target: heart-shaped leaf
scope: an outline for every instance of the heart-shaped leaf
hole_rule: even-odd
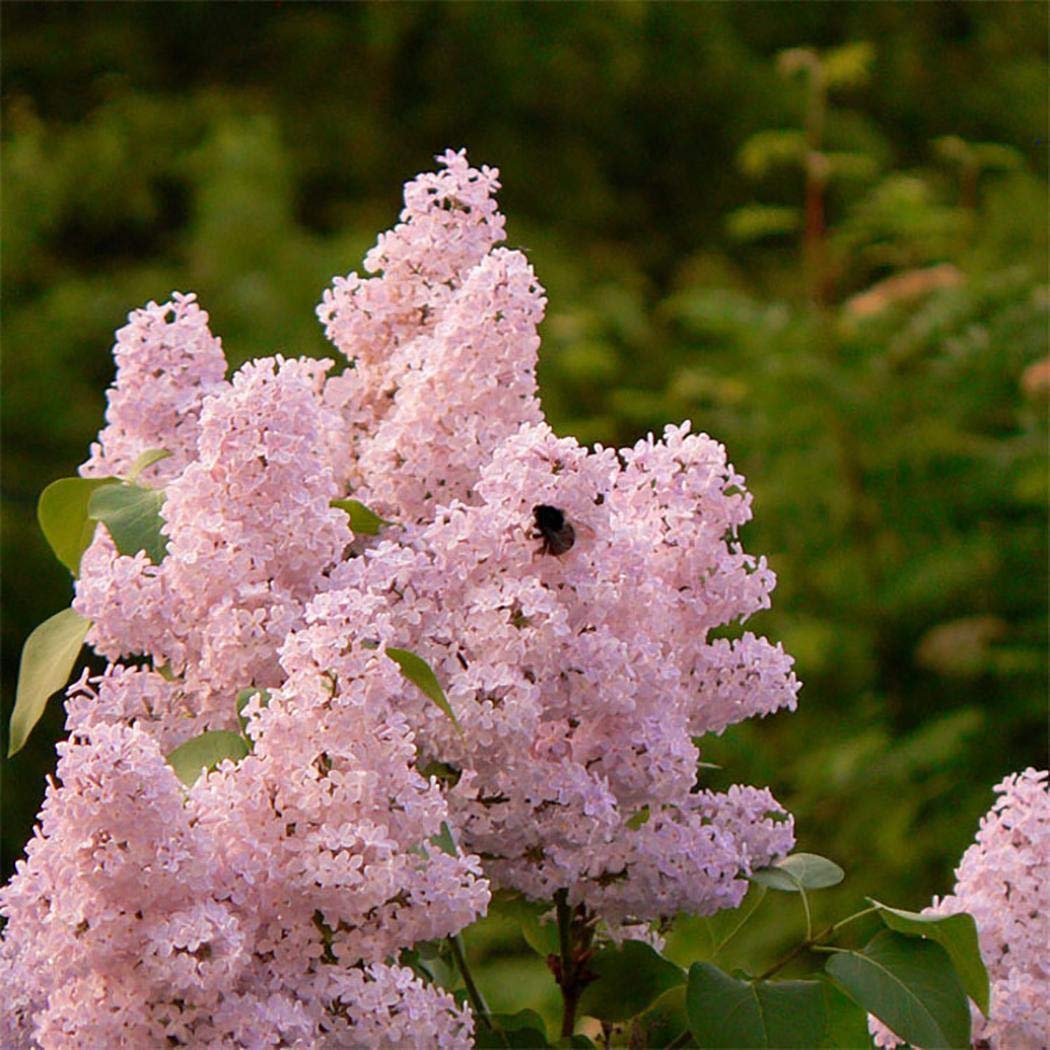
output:
[[[686,997],[686,1003],[691,1032],[698,1046],[704,1048],[791,1048],[795,1050],[810,1050],[819,1046],[825,1035],[827,1020],[823,988],[816,980],[758,981],[735,978],[709,963],[696,963],[690,968]]]
[[[12,756],[20,750],[45,709],[48,699],[66,684],[75,665],[91,621],[81,616],[71,608],[66,608],[42,623],[29,635],[22,650],[15,704],[10,721],[8,757]]]
[[[940,944],[947,952],[967,994],[987,1017],[989,1002],[989,979],[980,951],[976,924],[972,916],[966,913],[942,916],[920,914],[893,908],[869,898],[887,926],[901,933],[928,938]]]
[[[682,969],[659,954],[645,942],[629,939],[619,946],[609,946],[598,951],[588,963],[588,969],[596,975],[596,980],[587,986],[580,1000],[580,1012],[605,1022],[616,1023],[629,1019],[641,1013],[666,991],[685,982],[686,976]]]
[[[826,966],[827,972],[860,1006],[880,1019],[901,1039],[929,1050],[969,1048],[971,1017],[966,995],[959,981],[946,951],[933,941],[911,937],[889,930],[877,934],[861,951],[846,950],[833,953]]]
[[[751,877],[752,881],[776,890],[788,892],[798,892],[803,889],[810,890],[826,888],[837,884],[845,878],[843,869],[828,859],[812,853],[795,853],[784,858],[773,865],[752,872]]]

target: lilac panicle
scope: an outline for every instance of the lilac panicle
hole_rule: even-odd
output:
[[[523,253],[504,248],[496,169],[471,167],[464,152],[445,152],[438,170],[408,182],[399,223],[366,255],[364,273],[334,279],[317,312],[344,366],[276,357],[248,363],[227,381],[221,347],[191,295],[135,312],[118,335],[107,423],[81,472],[92,477],[124,473],[147,448],[172,452],[142,476],[164,491],[164,559],[121,555],[102,526],[82,559],[74,607],[93,622],[88,641],[111,665],[68,690],[66,746],[26,859],[0,898],[7,919],[0,964],[11,992],[0,1030],[4,1046],[130,1045],[467,1046],[472,1036],[470,1012],[396,962],[404,947],[457,932],[485,910],[491,884],[548,901],[556,890],[620,931],[684,909],[704,915],[740,903],[748,873],[792,848],[793,822],[766,789],[736,786],[721,794],[698,786],[699,739],[744,719],[794,707],[799,684],[781,647],[734,626],[768,606],[776,579],[764,559],[746,553],[737,534],[751,516],[750,496],[720,444],[683,423],[625,449],[584,448],[551,432],[539,403],[535,373],[545,295]],[[162,757],[203,730],[240,730],[234,698],[248,686],[258,690],[242,713],[252,752],[182,787]],[[457,725],[384,654],[386,646],[414,650],[431,664],[456,715]],[[542,503],[561,509],[575,540],[558,553],[541,547],[532,509]],[[334,499],[357,498],[390,521],[378,537],[356,536]],[[447,825],[460,845],[452,856],[430,842]]]

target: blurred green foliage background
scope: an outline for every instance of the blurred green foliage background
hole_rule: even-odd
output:
[[[747,626],[784,641],[805,684],[798,713],[737,727],[706,746],[707,783],[765,782],[797,817],[799,847],[834,857],[850,874],[820,905],[838,917],[868,894],[916,909],[951,886],[951,872],[1004,773],[1047,762],[1047,19],[1045,4],[833,4],[108,4],[24,3],[3,5],[3,702],[7,726],[21,645],[31,628],[70,600],[70,581],[35,527],[35,499],[48,481],[73,472],[102,423],[113,333],[130,309],[177,289],[197,292],[234,365],[256,355],[327,352],[312,309],[332,275],[355,269],[378,232],[395,222],[402,184],[450,145],[502,170],[509,244],[526,250],[550,296],[540,373],[545,406],[557,429],[589,442],[624,443],[685,417],[723,441],[754,492],[755,520],[743,537],[780,575],[773,609]],[[25,751],[4,766],[4,877],[29,836],[63,721],[56,701]],[[467,940],[496,1009],[503,977],[539,1001],[553,986],[503,917]],[[771,903],[751,942],[771,950],[801,917]]]

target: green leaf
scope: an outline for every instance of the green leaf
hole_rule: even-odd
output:
[[[394,523],[381,518],[362,503],[353,499],[337,499],[330,501],[330,506],[345,511],[349,517],[351,528],[355,534],[372,535],[377,535],[382,527]]]
[[[144,451],[136,459],[129,470],[125,478],[128,483],[133,484],[144,470],[155,463],[172,456],[171,452],[161,447]]]
[[[806,155],[808,148],[804,133],[794,129],[769,129],[755,133],[745,141],[740,151],[738,159],[742,171],[751,178],[760,178],[775,167],[801,165]]]
[[[544,903],[529,901],[519,894],[500,891],[494,897],[489,912],[508,917],[519,925],[523,937],[531,949],[543,959],[559,952],[559,936],[556,923],[552,921],[542,922],[541,917],[551,912],[551,906],[549,902]]]
[[[204,770],[210,771],[227,758],[237,763],[249,753],[248,744],[240,734],[225,730],[206,731],[179,746],[167,755],[167,760],[181,781],[188,786],[192,786]]]
[[[454,857],[458,855],[458,850],[449,825],[443,821],[440,832],[429,839],[430,843],[448,855]]]
[[[533,1010],[525,1009],[513,1014],[499,1014],[491,1015],[493,1028],[489,1028],[481,1021],[475,1022],[475,1046],[481,1050],[529,1050],[549,1047],[546,1031],[546,1025],[542,1017]]]
[[[755,870],[751,875],[751,880],[767,887],[786,892],[798,892],[803,889],[813,890],[825,888],[836,885],[844,879],[844,871],[837,864],[819,855],[807,853],[797,853],[788,856],[771,866]]]
[[[888,927],[904,934],[923,937],[936,942],[945,949],[966,992],[987,1017],[989,1007],[989,979],[980,951],[976,925],[972,916],[965,912],[944,916],[924,915],[894,908],[868,898],[879,911],[879,915]]]
[[[638,810],[626,821],[625,826],[631,830],[639,830],[650,818],[650,806],[644,805]]]
[[[801,217],[797,209],[791,207],[754,204],[740,207],[729,213],[725,223],[728,234],[736,241],[744,243],[756,241],[766,237],[778,236],[795,232],[801,223]]]
[[[66,684],[75,665],[91,621],[81,616],[70,607],[54,615],[34,629],[27,639],[22,650],[15,704],[10,721],[8,758],[20,750],[45,709],[48,699]]]
[[[825,1037],[820,1046],[822,1050],[856,1050],[873,1046],[867,1022],[867,1012],[845,994],[830,980],[822,975],[819,979],[823,989],[827,1022]]]
[[[870,69],[874,59],[874,49],[870,42],[863,41],[841,45],[824,53],[822,63],[824,78],[827,87],[832,90],[854,88],[865,84],[870,76]]]
[[[965,992],[959,982],[946,951],[933,941],[909,937],[890,930],[878,933],[862,950],[837,951],[826,964],[826,971],[860,1006],[880,1019],[901,1039],[929,1050],[969,1047],[971,1016]]]
[[[143,550],[154,564],[159,564],[166,552],[167,539],[162,535],[163,518],[160,513],[164,500],[164,490],[148,489],[123,483],[102,486],[91,495],[88,510],[89,516],[104,523],[109,531],[119,552],[129,557]]]
[[[631,1021],[631,1029],[628,1041],[630,1046],[649,1047],[665,1047],[677,1042],[688,1029],[688,1018],[686,1010],[686,986],[682,984],[663,993],[648,1009]]]
[[[399,648],[387,647],[384,653],[398,664],[404,676],[412,682],[448,716],[456,727],[461,728],[436,676],[428,663],[414,652]]]
[[[754,981],[734,978],[709,963],[694,963],[689,972],[686,1000],[691,1032],[698,1046],[704,1048],[795,1048],[809,1050],[820,1045],[827,1027],[824,993],[819,981]]]
[[[88,507],[92,495],[96,489],[118,482],[116,478],[89,478],[71,477],[56,480],[45,488],[38,501],[37,517],[45,537],[59,561],[77,577],[82,554],[91,543],[98,522],[89,516]]]
[[[252,686],[241,690],[237,693],[236,702],[236,708],[239,723],[241,727],[242,733],[246,731],[248,720],[242,713],[245,707],[252,698],[258,694],[261,696],[261,706],[266,707],[270,699],[270,692],[266,689]]]
[[[618,947],[611,945],[598,951],[587,966],[598,978],[584,990],[579,1006],[581,1012],[605,1022],[614,1023],[624,1021],[641,1013],[666,991],[685,982],[686,976],[682,969],[657,953],[652,947],[642,941],[628,940]]]

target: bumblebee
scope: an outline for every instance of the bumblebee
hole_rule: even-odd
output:
[[[564,511],[551,505],[541,504],[533,507],[533,512],[535,531],[534,537],[542,541],[537,553],[561,556],[570,550],[575,542],[575,531],[572,525],[566,518]]]

